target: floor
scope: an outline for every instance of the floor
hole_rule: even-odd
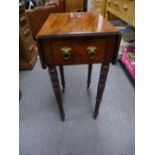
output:
[[[39,59],[33,70],[20,72],[20,88],[22,92],[22,97],[19,104],[20,112],[20,155],[135,155],[135,133],[134,129],[135,125],[134,111],[135,106],[134,102],[135,94],[134,88],[126,76],[119,64],[110,67],[107,82],[104,93],[99,115],[96,121],[92,117],[95,100],[100,68],[100,65],[93,65],[92,82],[89,90],[86,89],[87,83],[87,65],[72,66],[64,67],[65,71],[66,91],[62,96],[63,98],[64,108],[66,116],[66,121],[62,122],[59,116],[57,107],[47,70],[42,70]]]

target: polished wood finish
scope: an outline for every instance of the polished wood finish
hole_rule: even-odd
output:
[[[86,13],[67,13],[61,14],[51,14],[46,21],[40,30],[37,36],[38,43],[41,47],[40,54],[43,57],[42,64],[43,67],[46,63],[48,67],[55,64],[58,65],[84,64],[88,62],[91,63],[98,63],[105,59],[115,64],[116,56],[112,57],[114,52],[117,55],[118,50],[116,45],[121,41],[119,40],[120,34],[116,28],[102,17],[102,16],[98,14]],[[71,47],[71,55],[69,60],[65,60],[60,49],[64,47]],[[96,56],[92,59],[90,59],[86,48],[92,45],[97,47]],[[53,52],[50,52],[52,48]]]
[[[64,13],[50,14],[48,18],[40,30],[37,36],[39,38],[43,37],[47,37],[52,36],[50,37],[61,36],[74,36],[72,35],[81,36],[85,36],[98,34],[97,35],[101,34],[116,32],[118,33],[118,30],[111,24],[100,15],[95,13],[83,12],[75,12],[73,13]]]
[[[32,69],[36,62],[37,58],[37,54],[35,46],[33,40],[32,35],[27,18],[25,12],[25,6],[20,4],[19,7],[19,69]]]
[[[110,19],[110,14],[112,14],[123,20],[129,24],[135,27],[135,0],[107,0],[106,11],[107,11],[107,15],[108,17],[106,18]]]
[[[56,97],[59,109],[62,116],[64,115],[64,111],[62,109],[62,101],[60,93],[60,88],[58,85],[58,81],[56,77],[57,76],[55,66],[60,66],[60,71],[62,80],[62,84],[65,89],[64,75],[62,65],[89,64],[88,73],[88,77],[87,86],[89,87],[91,79],[92,64],[99,63],[103,64],[101,70],[95,108],[94,113],[94,118],[96,118],[98,113],[104,88],[106,77],[108,73],[109,65],[110,63],[115,64],[117,59],[118,51],[120,43],[121,35],[119,31],[109,22],[104,19],[101,15],[87,12],[77,13],[73,13],[65,13],[51,14],[46,21],[42,27],[37,35],[36,39],[41,60],[41,64],[44,69],[47,67],[50,68],[50,72],[52,83],[56,83],[52,86],[55,88],[55,93],[57,89]]]
[[[85,38],[82,40],[79,38],[72,38],[65,40],[61,38],[58,40],[48,40],[43,39],[42,42],[42,49],[44,52],[46,64],[49,66],[54,65],[63,65],[82,64],[86,64],[87,62],[92,63],[98,63],[102,61],[103,60],[107,60],[112,61],[112,56],[113,52],[115,49],[115,40],[118,38],[115,36],[105,36],[107,37],[102,37],[96,38],[98,37],[90,38]],[[91,44],[97,48],[94,58],[90,58],[88,53],[87,49]],[[64,47],[70,47],[71,49],[70,54],[70,58],[66,60],[63,54],[62,53],[61,48],[63,48]],[[51,50],[52,48],[53,52],[51,54]]]
[[[96,102],[94,112],[94,117],[96,120],[98,113],[99,115],[99,108],[101,103],[102,97],[104,90],[105,86],[108,73],[109,69],[109,63],[103,63],[101,67],[100,76],[98,86],[97,94],[96,98]]]
[[[56,67],[49,67],[49,75],[50,75],[53,88],[54,92],[57,102],[58,107],[60,112],[60,115],[63,122],[65,118],[65,116],[62,103],[61,91],[60,90],[59,82],[57,74]]]

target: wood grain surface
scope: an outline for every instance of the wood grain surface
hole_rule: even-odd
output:
[[[53,35],[66,35],[81,34],[92,33],[90,34],[94,33],[117,32],[119,31],[109,22],[100,15],[99,14],[86,12],[87,13],[81,12],[76,12],[72,13],[64,13],[50,14],[48,18],[45,22],[37,35],[37,37],[43,37]]]

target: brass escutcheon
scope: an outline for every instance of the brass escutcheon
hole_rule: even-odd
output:
[[[63,57],[65,60],[69,60],[71,56],[71,51],[73,50],[69,47],[62,47],[61,50]]]

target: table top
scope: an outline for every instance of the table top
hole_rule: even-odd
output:
[[[60,13],[50,14],[49,16],[41,28],[38,34],[37,33],[37,38],[52,36],[57,36],[80,35],[95,34],[112,33],[119,32],[117,28],[113,26],[110,22],[103,18],[103,16],[99,14],[87,12],[74,12],[72,13]]]

